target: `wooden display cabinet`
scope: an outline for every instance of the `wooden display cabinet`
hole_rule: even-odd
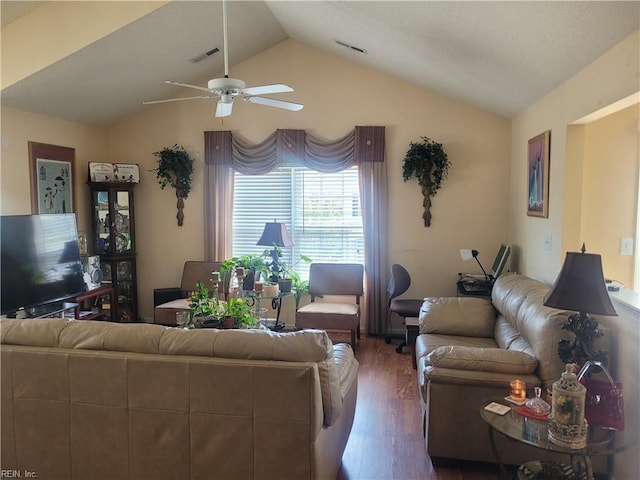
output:
[[[113,289],[114,300],[111,305],[112,315],[112,321],[125,322],[138,322],[135,235],[134,199],[133,190],[136,184],[130,183],[88,182],[91,192],[92,229],[95,252],[100,256],[100,264],[103,274],[103,284],[109,284]]]

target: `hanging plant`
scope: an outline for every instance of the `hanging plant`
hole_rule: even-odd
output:
[[[184,216],[183,212],[184,204],[184,199],[187,198],[191,188],[192,177],[194,169],[194,160],[182,145],[175,144],[173,147],[166,147],[159,151],[153,152],[154,156],[158,157],[158,166],[150,171],[154,172],[161,187],[163,189],[168,185],[176,189],[177,205],[178,210],[177,217],[179,226],[183,225]]]
[[[423,205],[424,209],[423,218],[425,227],[429,227],[431,223],[431,196],[435,195],[440,188],[444,179],[447,177],[448,170],[451,164],[441,144],[433,141],[427,137],[423,136],[421,142],[417,143],[411,142],[410,147],[404,158],[403,169],[403,178],[405,182],[412,178],[416,178],[421,187],[424,198]]]

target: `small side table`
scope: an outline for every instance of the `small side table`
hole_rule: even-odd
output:
[[[410,348],[412,360],[413,369],[417,371],[417,365],[415,353],[415,345],[417,337],[419,334],[419,317],[405,317],[405,329],[406,327],[405,337],[406,345]]]
[[[582,449],[572,449],[559,446],[550,441],[548,437],[548,421],[530,418],[516,413],[513,408],[503,416],[483,409],[491,400],[483,403],[480,409],[480,414],[483,420],[488,424],[490,444],[494,455],[504,477],[509,478],[506,470],[501,460],[495,444],[494,433],[496,431],[512,440],[544,450],[562,454],[569,456],[571,466],[577,477],[593,480],[593,473],[591,467],[591,456],[610,456],[620,453],[629,448],[637,442],[637,437],[628,432],[622,431],[607,430],[596,426],[590,426],[586,447]],[[503,399],[491,399],[496,402],[504,404]],[[524,465],[531,466],[536,462],[532,462]]]

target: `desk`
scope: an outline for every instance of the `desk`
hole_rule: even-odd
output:
[[[493,282],[489,282],[485,280],[484,275],[480,278],[475,275],[471,274],[458,273],[457,290],[457,296],[468,296],[485,298],[490,297],[493,285]],[[465,285],[476,285],[478,289],[471,291],[465,289]]]
[[[571,449],[562,447],[551,442],[548,438],[548,421],[534,419],[518,414],[512,409],[504,415],[499,415],[485,410],[484,406],[491,401],[485,401],[480,408],[480,414],[483,420],[488,424],[490,444],[494,455],[504,477],[509,478],[495,445],[494,432],[496,431],[512,440],[526,444],[542,450],[551,451],[569,456],[572,467],[578,478],[585,478],[593,480],[593,473],[591,467],[591,456],[608,456],[620,453],[636,443],[637,438],[622,431],[607,430],[596,426],[590,426],[586,447],[582,449]],[[498,403],[504,404],[504,399],[492,399]],[[525,467],[531,465],[527,463]]]

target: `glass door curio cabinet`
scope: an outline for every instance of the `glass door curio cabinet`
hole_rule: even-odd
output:
[[[100,264],[103,274],[103,283],[111,284],[114,290],[114,305],[112,305],[112,320],[122,322],[138,322],[136,267],[135,227],[133,190],[136,184],[124,183],[89,182],[91,193],[91,200],[93,239],[95,251],[100,257]]]

